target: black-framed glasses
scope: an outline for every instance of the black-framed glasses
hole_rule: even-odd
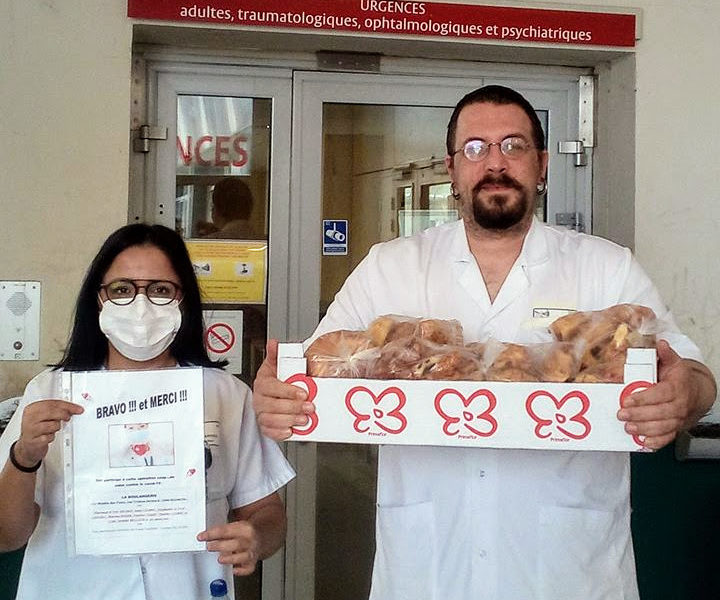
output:
[[[502,154],[509,158],[518,158],[524,155],[534,147],[531,143],[522,137],[514,136],[509,136],[498,142],[490,142],[480,139],[474,139],[465,143],[463,147],[454,151],[453,155],[462,152],[467,159],[472,162],[479,162],[487,157],[492,146],[498,146]]]
[[[107,297],[112,303],[119,305],[126,305],[132,303],[140,290],[145,290],[145,294],[150,302],[156,305],[167,305],[177,298],[181,296],[182,290],[181,286],[170,281],[162,280],[143,280],[117,279],[105,284],[101,285],[100,289],[104,290]]]

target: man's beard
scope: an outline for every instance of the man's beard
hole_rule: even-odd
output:
[[[472,189],[472,212],[475,223],[484,229],[493,230],[507,230],[521,222],[528,213],[531,201],[526,191],[519,182],[505,174],[498,176],[487,176],[477,183]],[[517,190],[518,194],[517,202],[511,202],[505,193],[501,194],[491,194],[483,204],[479,197],[482,187],[487,184],[499,184]]]

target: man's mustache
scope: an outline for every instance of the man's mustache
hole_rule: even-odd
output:
[[[522,191],[523,189],[520,183],[515,179],[506,174],[499,175],[488,175],[476,183],[473,189],[473,193],[476,194],[480,192],[482,187],[486,185],[499,185],[516,189]]]

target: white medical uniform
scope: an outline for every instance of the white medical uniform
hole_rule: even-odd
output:
[[[146,600],[196,600],[210,597],[209,585],[212,580],[222,578],[228,582],[230,598],[234,597],[231,566],[217,564],[217,553],[203,552],[168,553],[132,556],[68,556],[66,545],[61,445],[56,437],[37,475],[36,502],[42,507],[39,522],[27,545],[16,597],[23,600],[89,599]],[[207,472],[207,527],[227,522],[228,509],[242,507],[273,493],[295,476],[276,443],[260,435],[251,404],[251,392],[245,384],[220,369],[204,368],[204,413],[206,438],[211,438],[212,463]],[[39,399],[60,398],[60,371],[45,371],[30,381],[17,411],[0,440],[0,456],[7,458],[10,444],[20,436],[21,413],[27,404]]]
[[[383,446],[379,453],[375,558],[371,600],[638,600],[630,526],[629,453]],[[534,220],[521,252],[492,304],[475,259],[470,252],[462,221],[433,228],[412,237],[375,245],[343,285],[314,336],[336,329],[364,329],[379,315],[390,314],[460,320],[467,342],[493,338],[503,341],[525,343],[550,340],[547,324],[568,310],[597,310],[622,302],[650,306],[667,327],[663,335],[682,356],[701,359],[698,348],[679,331],[652,283],[627,249],[597,237],[552,228]]]

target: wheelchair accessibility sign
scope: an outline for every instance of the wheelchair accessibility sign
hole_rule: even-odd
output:
[[[347,255],[348,243],[348,220],[323,220],[323,255]]]

